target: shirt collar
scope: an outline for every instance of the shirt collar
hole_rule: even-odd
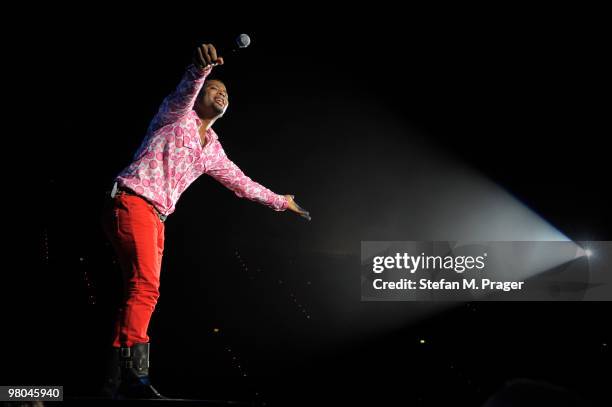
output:
[[[212,127],[207,130],[207,135],[212,136],[212,137],[214,140],[218,140],[219,137],[213,129]],[[195,110],[191,110],[191,112],[190,113],[195,120],[197,125],[199,126],[201,123],[201,121],[198,116]]]

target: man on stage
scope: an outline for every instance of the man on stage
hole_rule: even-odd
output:
[[[166,98],[150,124],[145,137],[132,162],[116,177],[109,204],[105,211],[103,221],[105,232],[114,247],[123,272],[125,297],[119,312],[114,332],[112,366],[105,387],[105,394],[114,398],[159,398],[163,397],[150,384],[148,375],[149,343],[147,329],[159,295],[159,282],[164,242],[164,221],[174,210],[179,197],[192,182],[204,173],[216,179],[240,197],[258,202],[278,211],[290,210],[310,220],[309,214],[295,203],[292,195],[278,195],[247,177],[226,155],[212,124],[226,112],[228,105],[228,94],[225,85],[220,80],[206,80],[213,67],[225,63],[212,44],[203,44],[195,50],[193,60],[175,91]]]

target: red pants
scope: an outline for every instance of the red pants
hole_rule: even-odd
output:
[[[160,273],[164,244],[164,225],[153,206],[144,199],[134,195],[118,192],[110,205],[105,211],[103,218],[104,229],[115,250],[122,270],[124,283],[124,298],[120,308],[115,328],[113,346],[117,347],[149,342],[147,331],[150,320],[159,296]]]

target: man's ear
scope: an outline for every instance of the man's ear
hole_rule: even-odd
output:
[[[202,97],[203,97],[205,93],[206,83],[204,83],[204,84],[200,90],[196,98],[196,102],[199,102]]]

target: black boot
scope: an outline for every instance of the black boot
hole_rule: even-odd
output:
[[[129,347],[120,348],[119,354],[120,376],[120,382],[118,389],[114,398],[123,399],[161,399],[165,398],[152,386],[149,380],[149,343],[139,343]]]

